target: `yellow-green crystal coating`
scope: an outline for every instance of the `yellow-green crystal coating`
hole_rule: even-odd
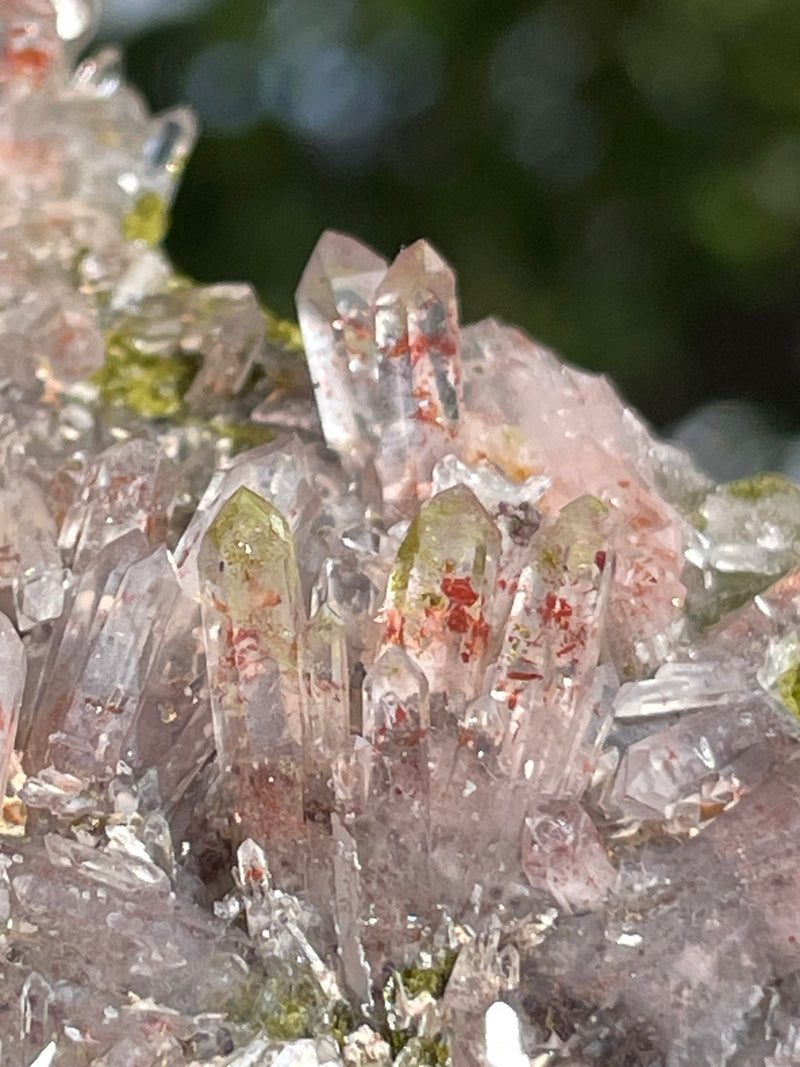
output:
[[[152,247],[157,246],[163,239],[169,228],[169,217],[167,207],[163,199],[154,192],[150,191],[141,195],[130,212],[125,217],[123,221],[123,233],[126,240],[131,241],[141,241]]]

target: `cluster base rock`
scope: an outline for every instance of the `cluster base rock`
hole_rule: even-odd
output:
[[[298,285],[298,328],[264,312],[248,285],[195,285],[175,272],[160,245],[178,178],[196,132],[187,110],[151,117],[109,48],[76,64],[98,14],[90,0],[2,0],[0,14],[0,779],[0,1061],[4,1067],[623,1067],[790,1067],[800,1055],[800,490],[777,474],[716,486],[680,451],[654,437],[605,380],[569,366],[516,330],[494,320],[462,326],[451,267],[423,240],[389,261],[345,235],[323,234]]]

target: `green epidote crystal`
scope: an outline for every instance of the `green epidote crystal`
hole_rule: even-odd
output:
[[[199,358],[185,355],[164,356],[139,351],[130,337],[114,332],[107,337],[107,353],[105,362],[92,378],[93,382],[99,389],[101,398],[108,406],[123,406],[146,418],[155,418],[181,415],[184,410],[183,398],[199,366]]]
[[[264,309],[267,326],[267,338],[269,342],[300,355],[304,353],[302,338],[299,327],[296,323],[280,318],[268,309]]]
[[[447,1045],[438,1037],[410,1037],[404,1032],[394,1032],[391,1036],[391,1047],[396,1056],[394,1063],[398,1067],[445,1067],[450,1061]]]
[[[407,995],[413,998],[424,992],[428,993],[436,999],[440,999],[444,994],[446,986],[454,967],[458,955],[456,951],[450,950],[442,954],[441,958],[428,967],[421,966],[406,968],[401,974],[403,986]]]
[[[131,241],[141,241],[153,247],[161,242],[169,227],[169,218],[166,204],[162,198],[154,192],[150,191],[143,194],[139,198],[133,208],[125,217],[123,221],[123,233],[126,240]]]
[[[755,502],[778,493],[789,493],[800,495],[798,488],[784,475],[774,472],[763,472],[754,476],[737,480],[730,483],[723,489],[734,498]]]
[[[274,973],[265,974],[254,968],[235,997],[223,1006],[230,1020],[251,1028],[255,1032],[263,1032],[276,1041],[290,1041],[330,1032],[336,1036],[343,1019],[340,1004],[331,1004],[314,976],[306,969],[297,966],[291,974],[286,971],[283,964],[277,962]]]
[[[779,698],[789,711],[800,721],[800,661],[787,669],[780,677],[778,683],[778,690]]]
[[[267,444],[274,440],[278,432],[269,426],[253,423],[236,423],[217,418],[208,421],[200,420],[197,424],[212,431],[217,439],[228,439],[231,444],[230,452],[232,455]],[[194,424],[196,420],[189,420]]]

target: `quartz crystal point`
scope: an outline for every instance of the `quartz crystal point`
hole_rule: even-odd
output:
[[[344,623],[327,604],[323,604],[309,621],[302,635],[301,646],[301,665],[304,693],[304,749],[310,771],[314,766],[327,769],[331,761],[345,746],[350,727],[349,690],[350,686]]]
[[[297,639],[305,620],[293,538],[287,521],[275,507],[243,486],[225,502],[206,532],[198,556],[203,612],[203,625],[217,753],[223,774],[228,775],[238,790],[238,820],[244,832],[268,837],[274,864],[298,851],[298,838],[303,839],[303,698]]]
[[[375,342],[374,307],[375,294],[387,268],[386,260],[350,237],[328,231],[319,240],[305,270],[296,294],[298,316],[326,442],[351,464],[362,466],[370,454],[364,450],[364,437],[374,448],[373,409],[378,360]]]
[[[385,641],[403,646],[425,674],[433,693],[447,692],[450,679],[457,673],[460,679],[460,691],[468,700],[481,682],[488,649],[489,635],[485,613],[494,593],[501,545],[499,532],[472,492],[464,486],[454,486],[426,502],[412,523],[398,553],[397,561],[389,579],[385,608]]]
[[[94,459],[85,469],[74,499],[64,519],[59,538],[59,546],[76,572],[84,569],[96,556],[102,547],[128,531],[139,529],[155,544],[162,539],[166,531],[168,506],[171,494],[172,470],[170,462],[156,445],[144,440],[135,439],[112,447]]]
[[[642,424],[625,410],[605,380],[560,364],[552,354],[509,327],[489,320],[464,329],[462,343],[465,407],[471,412],[460,436],[460,448],[470,464],[488,458],[516,481],[545,473],[552,483],[538,505],[546,514],[556,515],[563,505],[587,493],[599,498],[612,512],[621,531],[610,608],[614,624],[609,631],[610,646],[619,670],[626,674],[642,674],[659,662],[658,641],[677,621],[686,590],[682,582],[684,526],[671,504],[657,492],[662,470]]]
[[[310,556],[317,546],[308,545],[313,531],[347,524],[352,517],[352,502],[340,473],[316,445],[304,445],[296,436],[279,442],[243,452],[228,465],[215,472],[175,550],[175,560],[180,580],[188,596],[197,596],[199,591],[197,554],[203,538],[223,504],[241,487],[246,487],[265,499],[282,513],[288,522],[301,560],[307,543]]]
[[[378,470],[386,506],[402,515],[413,498],[429,493],[428,485],[435,460],[446,450],[448,437],[457,430],[461,400],[461,373],[455,279],[451,269],[425,241],[419,241],[399,254],[383,280],[375,296],[375,336],[379,355],[377,408],[381,419],[381,441],[378,459]]]
[[[206,533],[198,558],[203,593],[204,629],[212,685],[215,726],[220,761],[226,768],[243,761],[258,764],[272,757],[297,756],[302,744],[302,721],[297,649],[297,636],[303,612],[298,573],[291,532],[285,519],[272,505],[244,487],[227,500]]]
[[[608,858],[596,829],[587,813],[574,801],[539,801],[526,820],[523,844],[523,868],[532,886],[547,890],[565,913],[599,907],[616,884],[616,873]]]
[[[492,672],[490,698],[508,711],[508,725],[498,756],[498,764],[507,776],[523,776],[545,795],[581,795],[593,762],[590,738],[594,710],[590,682],[600,654],[614,563],[610,547],[609,514],[605,506],[593,497],[583,497],[564,507],[555,523],[533,542],[533,560],[520,575],[500,653]]]
[[[191,647],[192,605],[183,597],[163,546],[128,568],[106,618],[93,643],[86,665],[76,684],[74,694],[57,731],[50,734],[50,760],[57,769],[87,778],[110,779],[120,758],[131,764],[139,763],[137,738],[140,717],[155,687],[169,693],[173,702],[151,710],[151,718],[156,722],[178,716],[176,708],[188,702],[179,680],[170,676],[173,668],[169,657],[178,641]]]
[[[351,466],[363,467],[374,455],[385,504],[392,518],[413,514],[415,501],[429,496],[431,471],[458,427],[461,402],[461,372],[455,279],[452,270],[427,242],[419,241],[400,253],[391,266],[369,249],[336,233],[325,233],[317,246],[297,292],[298,312],[327,443]]]
[[[126,573],[133,564],[147,555],[148,545],[143,532],[133,530],[113,541],[100,550],[93,566],[87,569],[69,592],[66,608],[54,626],[54,632],[39,670],[30,678],[26,693],[28,712],[21,723],[21,738],[24,744],[26,769],[30,772],[37,772],[47,765],[51,734],[60,729],[66,712],[72,703],[95,642],[103,629]]]

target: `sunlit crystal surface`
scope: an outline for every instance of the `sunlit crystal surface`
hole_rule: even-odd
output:
[[[0,783],[0,1062],[3,1067],[200,1067],[789,1067],[800,1054],[800,489],[771,473],[716,486],[681,451],[655,439],[606,380],[571,367],[511,327],[492,320],[461,327],[454,271],[426,240],[407,246],[391,263],[353,238],[323,233],[297,287],[298,327],[274,319],[246,284],[197,285],[175,273],[161,245],[178,179],[196,132],[185,108],[154,117],[124,78],[118,51],[107,47],[76,65],[100,13],[91,0],[4,0],[0,10]]]

